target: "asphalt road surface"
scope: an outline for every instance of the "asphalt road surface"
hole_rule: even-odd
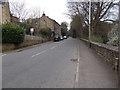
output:
[[[27,48],[22,49],[4,54],[2,54],[2,87],[5,88],[117,88],[118,82],[117,73],[113,71],[109,65],[90,48],[84,43],[77,39],[69,38],[59,42],[48,42],[43,44],[37,45]]]
[[[48,42],[41,45],[34,46],[28,49],[20,50],[7,53],[2,55],[2,80],[2,88],[73,88],[75,85],[75,80],[76,68],[77,64],[75,61],[71,61],[71,59],[73,59],[77,58],[77,50],[76,46],[77,44],[77,40],[75,39],[70,38],[59,42]]]

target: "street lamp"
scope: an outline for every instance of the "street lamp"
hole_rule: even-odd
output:
[[[89,46],[91,49],[91,0],[89,0]]]

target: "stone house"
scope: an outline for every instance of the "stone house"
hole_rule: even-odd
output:
[[[0,23],[6,23],[11,21],[10,11],[9,4],[8,0],[3,0],[5,1],[0,1],[0,6],[2,10],[2,12],[1,10],[2,14],[0,14],[0,19],[1,17],[0,21],[2,21]]]
[[[32,25],[33,27],[38,28],[40,27],[39,23],[39,19],[41,18],[36,18],[32,19],[34,18],[29,18],[29,20],[28,18],[26,22]]]
[[[43,13],[42,17],[34,19],[28,19],[27,22],[32,24],[33,25],[38,28],[44,28],[48,27],[49,28],[54,32],[56,33],[54,34],[58,34],[61,35],[61,29],[59,24],[54,20],[50,18]]]
[[[40,28],[43,28],[48,27],[54,32],[57,34],[61,35],[61,31],[60,26],[56,21],[50,18],[44,14],[43,14],[41,18],[40,19]]]
[[[16,17],[11,15],[11,22],[15,23],[19,23],[20,21],[20,19]]]

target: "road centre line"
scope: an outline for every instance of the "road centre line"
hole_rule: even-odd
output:
[[[45,50],[41,52],[34,55],[31,56],[33,57],[37,56],[46,52],[48,50]]]
[[[53,47],[49,49],[54,49],[56,47]]]
[[[54,46],[49,49],[53,49],[57,47],[58,46]]]

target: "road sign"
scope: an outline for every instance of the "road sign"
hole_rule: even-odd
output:
[[[34,32],[34,28],[31,28],[30,31],[32,34]]]

